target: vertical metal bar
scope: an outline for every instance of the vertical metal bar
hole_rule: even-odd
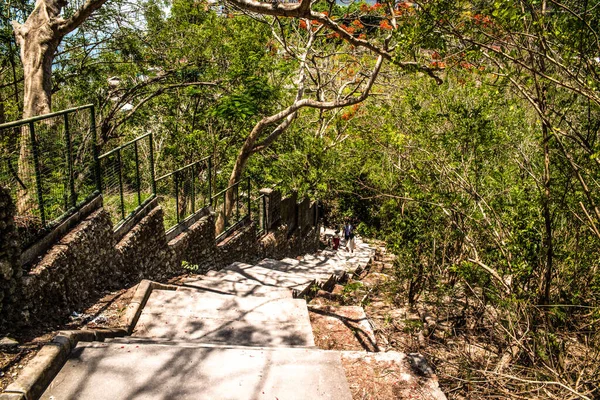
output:
[[[139,161],[138,144],[137,139],[134,143],[135,160],[136,170],[136,183],[137,191],[138,205],[141,205],[142,201],[141,200],[141,187],[140,176]]]
[[[175,201],[176,219],[178,225],[180,221],[179,210],[179,181],[178,177],[179,173],[175,172],[174,176],[175,190]]]
[[[153,134],[151,131],[149,137],[150,147],[149,151],[150,159],[150,172],[151,176],[152,192],[153,195],[156,195],[156,183],[155,179],[154,162],[153,138]]]
[[[208,159],[208,190],[209,206],[212,206],[212,154]]]
[[[195,164],[192,164],[191,167],[191,183],[192,191],[191,196],[192,210],[192,214],[196,213],[195,212]]]
[[[251,195],[250,197],[251,191],[251,180],[249,176],[247,179],[247,214],[250,219],[251,217]]]
[[[267,232],[267,228],[266,209],[266,197],[264,194],[262,197],[262,219],[263,229],[265,232],[265,233]]]
[[[46,221],[44,206],[43,201],[43,193],[42,188],[40,167],[39,162],[37,145],[35,133],[34,123],[30,121],[29,126],[30,134],[30,138],[32,146],[34,166],[35,173],[37,194],[38,200],[38,206],[40,213],[42,225],[45,227]]]
[[[70,202],[69,202],[71,207],[75,206],[77,202],[75,191],[74,178],[73,166],[72,147],[70,131],[69,126],[68,113],[64,113],[64,119],[65,141],[67,149],[67,161],[68,179]]]
[[[96,129],[95,118],[95,108],[93,105],[90,109],[90,128],[92,136],[92,142],[94,161],[94,166],[96,182],[97,189],[98,193],[102,191],[102,186],[101,167],[98,150]]]
[[[227,223],[226,200],[227,190],[225,190],[223,194],[223,206],[224,224],[224,229],[228,228],[227,227]]]
[[[118,169],[119,175],[118,173],[119,183],[120,196],[121,206],[121,211],[122,219],[126,218],[125,217],[124,192],[123,187],[122,167],[121,150],[122,149],[118,149],[117,153]]]
[[[236,213],[235,222],[238,222],[239,220],[239,189],[240,181],[238,181],[235,185],[235,199]]]

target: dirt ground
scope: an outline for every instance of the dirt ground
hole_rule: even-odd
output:
[[[398,307],[390,296],[390,286],[394,281],[391,275],[393,267],[393,258],[380,251],[371,265],[359,275],[340,285],[336,285],[332,293],[319,291],[309,303],[309,312],[316,346],[325,350],[342,350],[342,362],[354,400],[436,399],[431,384],[432,380],[423,378],[418,371],[413,371],[403,354],[396,353],[418,348],[418,343],[413,343],[411,324],[418,326],[421,318],[402,307]],[[391,331],[395,332],[393,338],[387,334]],[[382,353],[387,350],[393,351],[389,353]],[[357,312],[362,307],[364,311]]]
[[[126,309],[138,285],[134,285],[127,288],[105,293],[99,300],[87,308],[78,312],[73,312],[69,318],[60,323],[51,324],[47,321],[42,321],[34,326],[16,332],[0,333],[0,337],[8,337],[15,340],[19,343],[17,347],[12,349],[0,349],[0,392],[16,379],[28,361],[34,357],[42,346],[53,340],[58,331],[65,330],[105,328],[117,328],[125,325],[124,317]]]

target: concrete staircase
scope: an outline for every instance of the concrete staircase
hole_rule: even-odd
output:
[[[366,399],[425,399],[444,400],[445,396],[439,389],[435,376],[421,355],[379,351],[374,332],[363,308],[358,306],[307,306],[304,294],[332,290],[340,280],[357,276],[369,266],[375,271],[382,261],[380,248],[375,262],[375,250],[358,239],[355,253],[326,251],[296,259],[265,259],[255,264],[234,263],[222,270],[190,277],[178,285],[147,285],[151,291],[145,302],[131,336],[96,342],[79,342],[60,371],[43,394],[41,399],[286,399]],[[323,350],[316,347],[311,319],[318,333],[326,325],[328,334],[338,339],[348,335],[354,336],[361,346],[341,351]]]
[[[301,259],[263,260],[255,265],[234,263],[222,270],[189,278],[175,290],[152,290],[131,337],[108,339],[104,342],[78,343],[67,362],[43,395],[43,399],[309,399],[352,399],[339,352],[320,350],[315,347],[306,301],[301,297],[313,290],[332,287],[339,280],[368,265],[375,251],[359,240],[355,252],[337,251],[305,256]]]

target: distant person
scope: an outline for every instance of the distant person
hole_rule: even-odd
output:
[[[350,250],[349,245],[353,238],[354,237],[353,230],[354,229],[350,222],[347,222],[343,228],[345,241],[345,245],[348,250]]]
[[[333,250],[338,250],[340,243],[340,237],[338,233],[336,231],[333,238]]]
[[[348,243],[347,247],[352,254],[355,248],[355,237],[353,231],[350,235]]]

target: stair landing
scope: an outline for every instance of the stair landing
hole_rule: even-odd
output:
[[[341,364],[339,353],[311,349],[271,348],[233,348],[196,345],[196,347],[153,344],[141,344],[102,343],[79,343],[71,354],[68,361],[41,398],[46,400],[55,399],[118,400],[140,399],[149,400],[180,399],[266,399],[295,400],[316,399],[331,400],[352,399]]]

